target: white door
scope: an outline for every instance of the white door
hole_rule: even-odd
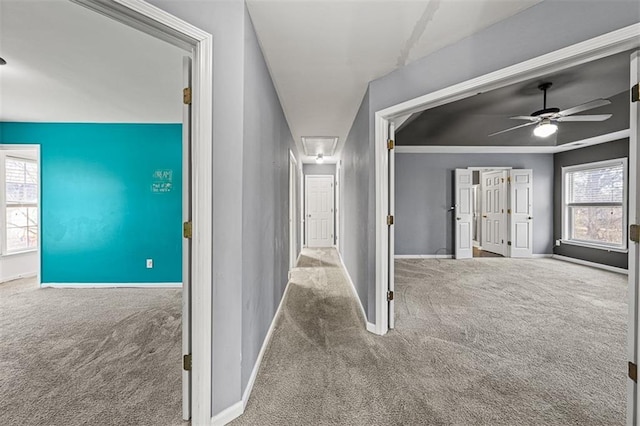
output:
[[[510,170],[510,208],[511,212],[510,235],[510,257],[532,257],[533,247],[533,236],[532,227],[533,223],[532,170],[528,169]]]
[[[498,170],[494,171],[482,172],[480,177],[481,187],[482,220],[481,245],[483,250],[498,254],[505,256],[507,243],[506,232],[506,190],[507,170]]]
[[[630,146],[628,167],[629,177],[629,223],[639,225],[640,221],[640,173],[638,169],[640,165],[640,102],[633,102],[630,106]],[[638,242],[629,241],[628,264],[629,279],[628,294],[629,299],[628,354],[628,360],[637,365],[640,341],[638,319],[638,288],[640,288],[640,248]],[[637,390],[637,383],[629,378],[627,382],[627,425],[637,424],[638,416],[638,407],[640,407],[640,394]],[[640,51],[636,51],[631,56],[631,87],[640,83]]]
[[[388,288],[389,294],[393,294],[395,287],[395,253],[394,249],[395,233],[395,219],[389,222],[388,255]],[[388,151],[389,174],[388,178],[389,198],[389,216],[395,217],[395,156],[394,149],[391,147]],[[395,303],[393,297],[388,297],[388,326],[391,330],[395,328]],[[388,139],[395,142],[395,125],[392,121],[389,126],[389,134]]]
[[[290,150],[289,167],[289,255],[289,269],[293,269],[295,266],[297,258],[297,240],[298,242],[297,233],[298,227],[297,208],[298,204],[297,201],[298,195],[296,190],[297,188],[297,163],[291,151]]]
[[[333,236],[334,221],[333,218],[333,202],[334,198],[333,185],[333,176],[307,175],[305,181],[306,207],[306,220],[307,226],[306,241],[308,247],[330,247],[334,245]]]
[[[183,357],[191,354],[191,239],[183,237],[182,254],[182,350]],[[191,168],[191,105],[185,104],[183,108],[183,123],[182,130],[183,134],[182,183],[182,196],[183,222],[191,222],[192,218],[191,179],[192,179]],[[182,368],[182,418],[188,421],[191,417],[191,371]],[[183,83],[185,88],[191,88],[191,61],[190,57],[183,57]]]
[[[455,259],[472,258],[473,254],[472,239],[473,202],[472,197],[472,171],[467,169],[455,169],[455,204],[454,208],[455,220]]]

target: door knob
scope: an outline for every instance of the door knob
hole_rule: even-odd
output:
[[[482,215],[483,218],[487,218],[487,215]]]
[[[456,217],[457,220],[461,220],[461,217]]]
[[[532,217],[530,216],[529,215],[528,220],[532,220]]]

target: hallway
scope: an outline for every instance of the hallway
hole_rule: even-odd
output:
[[[236,425],[387,425],[412,424],[439,425],[555,424],[611,425],[624,423],[624,376],[619,364],[624,362],[625,309],[625,281],[621,275],[548,259],[524,260],[503,259],[475,260],[461,264],[451,260],[397,261],[397,329],[382,337],[366,332],[358,305],[334,249],[304,249],[293,277],[244,415],[231,424]],[[584,363],[590,363],[589,371],[565,361],[581,355]],[[500,279],[489,278],[497,266],[503,269]],[[594,298],[603,300],[599,310],[593,307]],[[606,325],[601,319],[612,317]],[[581,316],[588,313],[592,321]]]

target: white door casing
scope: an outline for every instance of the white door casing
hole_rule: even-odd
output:
[[[191,304],[192,293],[191,288],[191,238],[183,238],[182,247],[182,357],[191,354]],[[182,140],[182,200],[183,222],[192,222],[191,165],[191,105],[186,103],[183,107]],[[189,420],[191,416],[191,371],[182,368],[182,420]],[[190,57],[183,57],[183,87],[192,88],[192,65]]]
[[[629,361],[638,364],[638,353],[640,353],[640,337],[638,333],[640,329],[638,290],[640,286],[640,247],[637,242],[629,241],[628,262],[628,288],[629,302],[628,347],[627,352]],[[629,206],[628,215],[630,224],[640,224],[640,198],[638,192],[640,188],[640,173],[638,169],[640,165],[640,102],[632,102],[630,106],[630,125],[628,173],[629,183],[629,195],[628,200]],[[637,382],[627,377],[627,425],[635,425],[638,421],[638,407],[640,407],[640,393],[637,388]],[[632,52],[630,68],[630,82],[632,87],[640,82],[640,50]]]
[[[515,169],[510,171],[510,209],[511,213],[510,218],[510,257],[519,258],[533,257],[533,199],[532,195],[533,185],[532,169]]]
[[[333,182],[333,176],[325,175],[308,175],[305,177],[306,215],[306,243],[308,247],[330,247],[334,245],[333,236],[333,226],[334,220],[333,203],[334,199]]]
[[[507,222],[506,209],[506,184],[507,172],[504,170],[481,172],[481,184],[482,222],[481,243],[482,249],[488,251],[505,256],[507,240],[506,239]]]
[[[455,234],[454,238],[455,242],[455,259],[461,259],[472,258],[473,254],[472,225],[473,218],[472,191],[473,186],[472,177],[472,171],[467,169],[455,169],[455,202],[454,206],[455,222]]]
[[[297,243],[298,239],[297,235],[298,225],[299,222],[297,216],[297,201],[298,197],[297,188],[297,175],[298,171],[296,159],[290,150],[289,161],[289,268],[290,270],[294,268],[297,260]]]
[[[395,272],[395,253],[394,248],[395,240],[395,150],[392,148],[388,150],[389,160],[389,173],[388,177],[389,181],[389,215],[394,218],[389,224],[388,251],[389,256],[388,263],[388,288],[389,294],[394,294],[395,284],[394,276]],[[393,297],[388,297],[388,325],[390,329],[395,329],[395,303]],[[389,122],[389,138],[395,145],[395,123]]]

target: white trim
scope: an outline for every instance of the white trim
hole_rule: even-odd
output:
[[[368,325],[366,312],[362,304],[354,283],[347,269],[343,259],[341,253],[337,250],[338,255],[341,266],[346,277],[350,285],[350,287],[354,296],[357,301],[361,311],[364,323]],[[367,329],[368,331],[368,326]]]
[[[1,282],[0,280],[0,285],[10,281],[12,281],[25,278],[36,277],[39,275],[38,272],[28,272],[30,273],[19,274],[3,278]]]
[[[506,154],[510,153],[523,154],[550,154],[569,151],[599,144],[615,141],[629,137],[629,129],[627,129],[606,134],[575,141],[556,146],[428,146],[420,145],[412,146],[406,145],[396,146],[395,150],[397,154],[423,154],[427,153],[436,154],[440,153],[444,154],[485,153],[491,153]]]
[[[375,334],[379,334],[377,331],[376,325],[367,321],[366,324],[366,330],[371,333]]]
[[[243,401],[238,401],[229,407],[225,409],[210,419],[210,424],[213,426],[221,426],[225,425],[229,423],[243,414],[244,410],[243,405]]]
[[[289,281],[286,286],[279,304],[273,317],[271,323],[264,340],[253,369],[242,397],[242,413],[245,410],[253,388],[260,366],[267,348],[270,342],[279,316],[290,287]]]
[[[562,218],[561,225],[562,243],[572,245],[585,247],[602,250],[620,252],[624,253],[628,252],[628,240],[627,236],[628,216],[627,212],[628,210],[628,159],[624,157],[607,160],[577,164],[569,166],[565,166],[561,168],[561,210]],[[589,241],[573,240],[569,238],[571,232],[570,228],[569,209],[572,205],[596,205],[599,203],[569,203],[567,199],[569,195],[567,179],[568,174],[577,171],[583,171],[596,169],[604,167],[615,166],[622,164],[623,170],[623,201],[616,203],[611,202],[611,205],[619,205],[622,209],[622,226],[623,232],[621,245],[615,245],[599,244],[593,241]]]
[[[532,254],[531,258],[551,258],[555,255],[551,254]]]
[[[167,282],[169,283],[41,283],[41,288],[82,288],[86,289],[107,288],[182,288],[182,283]]]
[[[192,255],[192,352],[193,356],[192,371],[192,424],[197,425],[209,423],[212,417],[212,344],[213,292],[212,253],[213,241],[212,233],[213,215],[212,206],[213,192],[212,147],[214,142],[212,130],[213,108],[213,39],[211,35],[155,6],[141,0],[73,0],[78,3],[127,25],[191,51],[193,56],[192,149],[193,226]]]
[[[385,210],[389,204],[388,172],[389,168],[386,152],[386,141],[389,121],[401,116],[414,113],[470,97],[481,91],[487,91],[541,76],[638,47],[640,43],[640,22],[627,27],[581,42],[484,75],[392,106],[375,112],[374,121],[375,216],[376,248],[375,258],[376,320],[376,328],[382,335],[388,331],[388,315],[386,307],[387,265],[394,248],[389,247],[385,223],[383,219],[386,214]],[[478,147],[471,147],[475,152],[479,152]],[[637,190],[633,187],[629,190]]]
[[[551,258],[572,263],[578,264],[608,271],[628,275],[628,270],[621,268],[611,266],[593,262],[583,260],[565,256],[554,254],[551,257]]]
[[[395,260],[396,259],[451,259],[455,258],[453,254],[448,254],[436,255],[430,254],[428,255],[394,255]]]

